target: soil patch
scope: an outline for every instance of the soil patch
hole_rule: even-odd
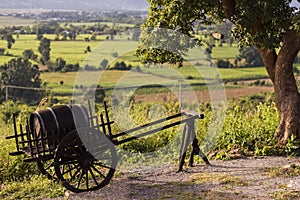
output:
[[[143,167],[128,171],[124,170],[118,173],[119,175],[113,179],[109,185],[97,191],[77,194],[66,192],[69,199],[79,200],[86,199],[121,200],[136,199],[218,199],[234,199],[238,200],[243,199],[257,199],[261,200],[274,199],[300,199],[300,175],[296,173],[287,175],[286,170],[297,172],[300,166],[300,158],[272,157],[259,157],[257,158],[249,158],[226,161],[211,161],[211,165],[207,165],[200,163],[193,167],[186,167],[183,172],[176,173],[177,165],[166,165],[158,167]],[[275,173],[279,171],[284,173]]]
[[[194,101],[201,103],[206,102],[210,102],[213,97],[213,101],[220,99],[228,99],[244,97],[265,92],[272,92],[274,91],[273,87],[263,86],[250,86],[252,87],[238,88],[230,88],[223,91],[214,90],[210,92],[208,90],[198,91],[186,91],[182,92],[182,101],[185,102],[196,102]],[[156,103],[160,102],[165,102],[178,99],[179,94],[163,93],[158,93],[156,94],[150,94],[136,95],[135,97],[135,101],[138,102],[154,102]]]

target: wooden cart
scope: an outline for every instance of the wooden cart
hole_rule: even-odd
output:
[[[193,159],[194,155],[198,155],[209,165],[209,161],[201,151],[198,145],[198,141],[196,137],[194,125],[194,120],[204,118],[203,114],[183,112],[158,120],[137,127],[120,133],[113,134],[111,126],[114,122],[109,120],[109,113],[106,102],[104,102],[104,112],[97,117],[92,114],[90,103],[88,111],[83,105],[76,104],[56,106],[32,113],[26,122],[25,126],[21,124],[17,127],[15,115],[13,118],[14,134],[6,139],[15,139],[16,147],[16,152],[9,152],[13,156],[25,154],[24,162],[36,162],[41,172],[51,179],[59,180],[69,190],[77,193],[88,191],[97,190],[107,185],[113,176],[117,165],[118,159],[115,146],[143,137],[147,136],[180,124],[184,124],[180,155],[179,171],[182,171],[188,145],[192,145],[189,165],[193,166]],[[158,129],[156,125],[161,125]]]

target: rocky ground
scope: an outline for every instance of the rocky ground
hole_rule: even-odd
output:
[[[294,157],[290,158],[282,157],[254,157],[250,158],[238,159],[227,161],[210,161],[212,165],[206,165],[202,163],[197,164],[193,167],[186,167],[183,172],[176,173],[177,169],[177,165],[167,165],[156,167],[139,167],[129,170],[118,170],[117,175],[111,181],[109,185],[97,191],[77,194],[66,192],[64,199],[71,199],[75,200],[90,199],[118,200],[149,199],[211,199],[215,200],[230,199],[257,199],[261,200],[274,199],[300,199],[300,157]]]

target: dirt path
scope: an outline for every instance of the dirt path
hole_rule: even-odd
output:
[[[270,157],[263,157],[259,158],[250,158],[226,161],[211,161],[211,165],[198,164],[194,167],[185,167],[185,172],[176,173],[177,165],[171,165],[156,167],[144,167],[129,171],[124,170],[118,173],[119,175],[113,179],[109,185],[97,191],[79,194],[67,193],[68,199],[78,200],[87,199],[120,200],[147,199],[151,199],[155,200],[160,199],[210,199],[214,200],[231,199],[237,200],[244,199],[255,199],[259,200],[276,199],[300,199],[300,158]],[[286,177],[282,176],[288,172],[298,172],[298,176]]]

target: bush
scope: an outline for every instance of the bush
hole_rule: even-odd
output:
[[[262,66],[264,65],[260,55],[256,47],[250,46],[252,47],[244,47],[239,49],[240,54],[237,57],[235,63],[239,63],[238,62],[243,60],[245,62],[240,66],[243,67],[253,67]]]
[[[89,71],[97,71],[98,70],[95,66],[85,65],[84,68],[84,70]]]
[[[37,60],[37,56],[38,57],[33,51],[34,50],[28,49],[26,50],[24,50],[23,53],[23,57],[26,59]]]
[[[241,149],[246,155],[272,155],[280,153],[277,148],[275,148],[276,141],[273,139],[276,128],[279,122],[279,116],[276,107],[273,103],[261,103],[262,98],[256,96],[251,99],[249,98],[235,102],[231,101],[228,105],[225,115],[226,116],[222,130],[218,137],[214,150],[220,151],[222,150],[228,151],[237,149]],[[209,116],[211,116],[210,112],[206,110],[206,113],[209,112],[206,116],[206,118],[200,122],[203,125],[208,123],[207,120],[211,120]],[[267,151],[266,147],[270,147]],[[204,132],[203,127],[201,130]],[[201,138],[202,136],[198,136]]]
[[[279,122],[279,116],[275,105],[273,102],[274,98],[269,95],[256,95],[254,96],[239,100],[233,100],[229,101],[225,113],[224,125],[220,131],[216,133],[208,133],[208,129],[208,125],[215,123],[216,119],[212,119],[212,111],[213,107],[208,103],[199,105],[198,112],[205,114],[205,118],[197,121],[197,137],[199,140],[202,147],[201,148],[206,153],[217,151],[227,154],[231,151],[239,149],[247,155],[249,156],[254,155],[278,155],[284,153],[284,151],[275,147],[276,142],[273,137],[277,126]],[[178,127],[168,129],[161,134],[152,135],[146,139],[143,138],[138,140],[127,143],[121,146],[124,150],[132,152],[149,152],[153,151],[162,152],[162,148],[164,147],[172,141],[176,139],[176,132],[178,132]],[[152,105],[144,103],[138,106],[131,106],[130,110],[132,120],[139,124],[147,123],[149,109]],[[169,115],[178,112],[178,104],[177,106],[171,102],[162,105]],[[216,142],[212,149],[209,146],[211,142]],[[176,149],[167,149],[175,153]],[[208,135],[208,140],[204,138]],[[211,127],[213,132],[215,128]],[[221,158],[223,156],[216,156]]]
[[[115,67],[113,67],[109,69],[118,70],[131,70],[132,66],[130,65],[127,66],[125,62],[123,61],[119,62],[116,62],[114,66]]]
[[[111,55],[112,57],[117,58],[118,56],[118,52],[112,52]]]
[[[217,67],[220,68],[227,68],[231,67],[231,65],[229,61],[223,60],[218,60],[216,64]]]
[[[0,48],[0,54],[1,56],[5,55],[5,48]]]
[[[62,70],[62,72],[74,72],[79,71],[80,67],[78,63],[74,64],[66,64]]]

